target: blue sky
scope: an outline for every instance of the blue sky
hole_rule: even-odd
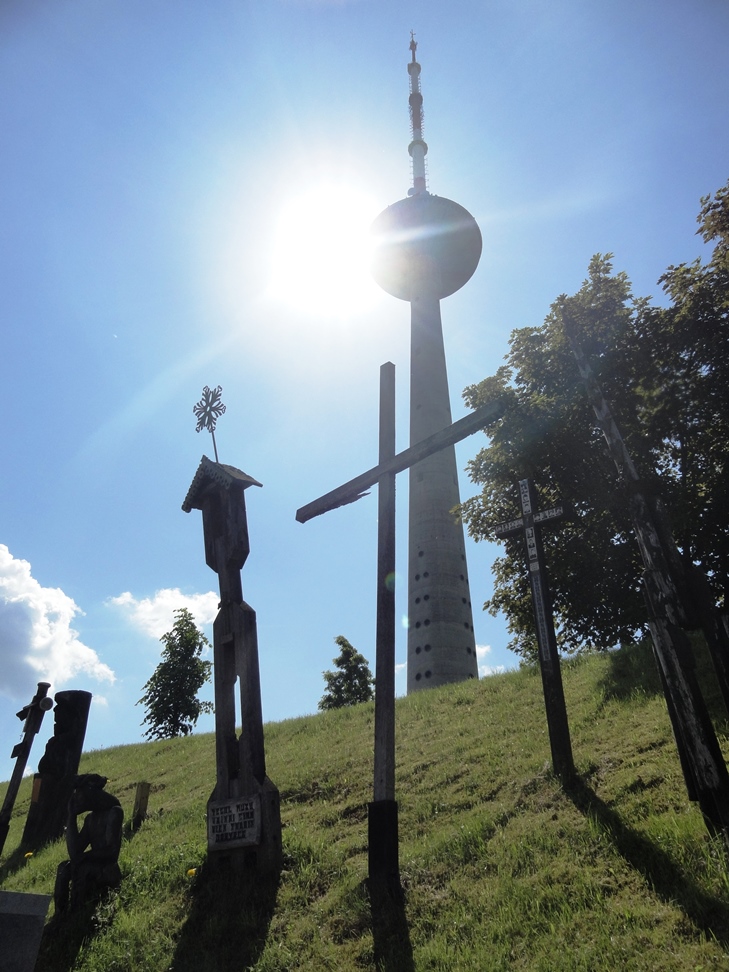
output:
[[[171,626],[174,607],[189,606],[210,634],[218,580],[204,563],[200,515],[179,509],[202,454],[213,455],[209,435],[196,433],[193,407],[205,385],[221,385],[227,410],[216,430],[220,457],[263,483],[247,492],[252,551],[243,574],[244,595],[258,615],[264,718],[276,720],[314,711],[341,633],[374,660],[376,503],[374,495],[301,526],[293,519],[297,508],[376,463],[379,365],[391,359],[397,366],[400,449],[407,445],[409,309],[346,268],[350,229],[405,195],[409,184],[408,43],[414,28],[420,48],[430,191],[455,199],[475,215],[484,236],[483,259],[471,282],[442,306],[454,419],[464,414],[460,391],[496,371],[515,327],[540,324],[557,295],[578,289],[594,252],[612,252],[640,295],[660,296],[656,281],[666,266],[707,254],[695,232],[699,200],[729,179],[728,7],[724,0],[514,0],[386,3],[382,0],[174,0],[7,0],[0,9],[0,300],[3,464],[0,485],[0,778],[7,778],[21,726],[14,714],[45,676],[58,688],[85,688],[95,693],[86,742],[91,749],[140,739],[143,710],[134,705],[159,659],[159,636]],[[513,665],[504,622],[477,611],[474,621],[483,672]],[[473,605],[489,597],[495,545],[468,543]],[[405,605],[406,480],[399,477],[399,606]],[[311,291],[296,275],[303,264],[315,278],[324,263],[331,269]],[[461,468],[479,447],[478,435],[457,447]],[[52,725],[48,717],[30,763],[36,764]],[[322,226],[332,225],[336,245],[323,252]],[[293,255],[281,242],[282,225],[297,242]],[[397,648],[399,666],[405,662],[405,628]],[[315,217],[302,227],[300,213],[313,205]],[[463,474],[462,497],[475,491]]]

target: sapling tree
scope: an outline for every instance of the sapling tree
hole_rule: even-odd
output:
[[[323,675],[326,685],[326,690],[318,705],[319,710],[335,709],[371,700],[373,696],[373,687],[374,681],[366,658],[354,648],[344,636],[340,635],[334,639],[340,650],[340,654],[332,660],[337,667],[337,671],[324,671]]]
[[[195,624],[193,616],[188,609],[182,608],[174,611],[175,621],[172,629],[160,638],[163,643],[162,660],[144,686],[144,694],[137,703],[145,705],[146,715],[141,725],[149,725],[144,735],[150,739],[166,739],[189,734],[201,714],[213,711],[213,703],[197,699],[197,693],[210,678],[212,663],[201,657],[203,649],[210,646],[209,641]]]

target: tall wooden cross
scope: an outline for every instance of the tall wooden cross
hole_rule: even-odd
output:
[[[538,654],[542,678],[553,769],[563,782],[568,782],[575,774],[554,624],[551,599],[548,583],[541,533],[543,525],[560,520],[566,515],[561,505],[543,511],[537,511],[537,496],[530,479],[522,479],[518,485],[522,517],[494,526],[494,532],[501,540],[522,533],[526,541],[528,565],[538,646]]]
[[[23,738],[12,750],[11,759],[17,759],[0,813],[0,852],[2,852],[9,830],[11,815],[34,739],[40,730],[44,714],[53,707],[53,700],[47,696],[50,683],[40,681],[37,685],[37,691],[30,703],[17,713],[17,717],[24,720]]]
[[[378,536],[375,731],[373,800],[368,809],[369,878],[399,882],[397,819],[397,804],[395,800],[395,731],[394,708],[395,638],[395,480],[396,474],[485,427],[503,414],[504,405],[499,401],[484,406],[442,430],[399,453],[395,454],[395,365],[389,362],[380,369],[380,413],[379,464],[298,510],[295,518],[302,523],[331,510],[358,500],[374,485],[378,485]]]

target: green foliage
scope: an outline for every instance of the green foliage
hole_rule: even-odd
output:
[[[729,526],[724,499],[729,446],[729,184],[712,199],[703,199],[699,221],[703,237],[716,243],[710,262],[671,267],[660,280],[672,304],[667,307],[652,307],[647,299],[634,299],[626,273],[613,273],[611,254],[592,257],[585,282],[574,296],[557,298],[542,326],[513,331],[506,362],[495,375],[463,392],[467,403],[474,408],[501,396],[507,411],[486,430],[492,442],[468,465],[472,480],[483,487],[481,494],[461,505],[471,536],[491,540],[493,524],[519,516],[515,485],[520,478],[532,478],[545,506],[561,500],[575,511],[573,522],[545,533],[545,549],[560,646],[565,651],[606,648],[640,638],[646,631],[646,614],[640,591],[641,562],[629,519],[625,492],[584,392],[562,322],[566,311],[597,377],[649,493],[661,497],[668,510],[681,554],[687,564],[698,564],[708,576],[718,603],[729,606]],[[522,538],[507,540],[504,554],[494,563],[495,591],[485,606],[493,614],[505,612],[512,637],[509,647],[528,658],[537,652]]]
[[[340,654],[332,660],[339,670],[322,672],[327,687],[325,693],[317,705],[320,710],[336,709],[371,700],[373,696],[373,688],[374,680],[369,669],[367,659],[353,647],[345,637],[341,635],[334,639],[340,650]]]
[[[582,785],[566,792],[546,768],[549,752],[540,675],[526,669],[397,699],[398,764],[397,769],[403,921],[390,929],[377,925],[373,896],[367,885],[367,802],[371,800],[373,705],[350,707],[266,726],[267,771],[280,790],[285,865],[273,896],[257,885],[252,903],[227,873],[215,884],[206,865],[205,807],[215,783],[215,744],[210,733],[83,754],[80,772],[102,772],[130,820],[137,780],[152,780],[148,818],[133,836],[126,829],[120,859],[122,886],[94,910],[91,924],[80,930],[51,918],[38,965],[45,972],[243,972],[367,972],[429,970],[456,972],[610,972],[729,970],[729,881],[722,843],[709,837],[698,808],[688,802],[662,695],[623,691],[622,651],[583,656],[562,666],[575,757]],[[63,840],[11,865],[30,800],[32,780],[24,780],[0,871],[4,890],[51,894],[57,865],[67,855]],[[726,733],[718,733],[724,753],[729,752]],[[650,652],[630,669],[651,663]]]
[[[137,703],[145,705],[147,711],[142,725],[148,724],[145,736],[151,739],[167,739],[190,733],[202,713],[213,711],[212,703],[197,699],[197,693],[210,677],[212,663],[201,658],[203,647],[209,647],[209,641],[201,631],[196,627],[193,616],[187,608],[174,611],[175,621],[172,629],[160,638],[164,645],[162,660],[151,677],[144,686],[145,693]]]

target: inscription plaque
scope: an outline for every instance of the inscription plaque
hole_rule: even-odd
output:
[[[260,796],[256,794],[249,797],[233,798],[222,801],[213,801],[208,804],[208,848],[216,850],[256,845],[260,843],[261,827],[261,811]]]

